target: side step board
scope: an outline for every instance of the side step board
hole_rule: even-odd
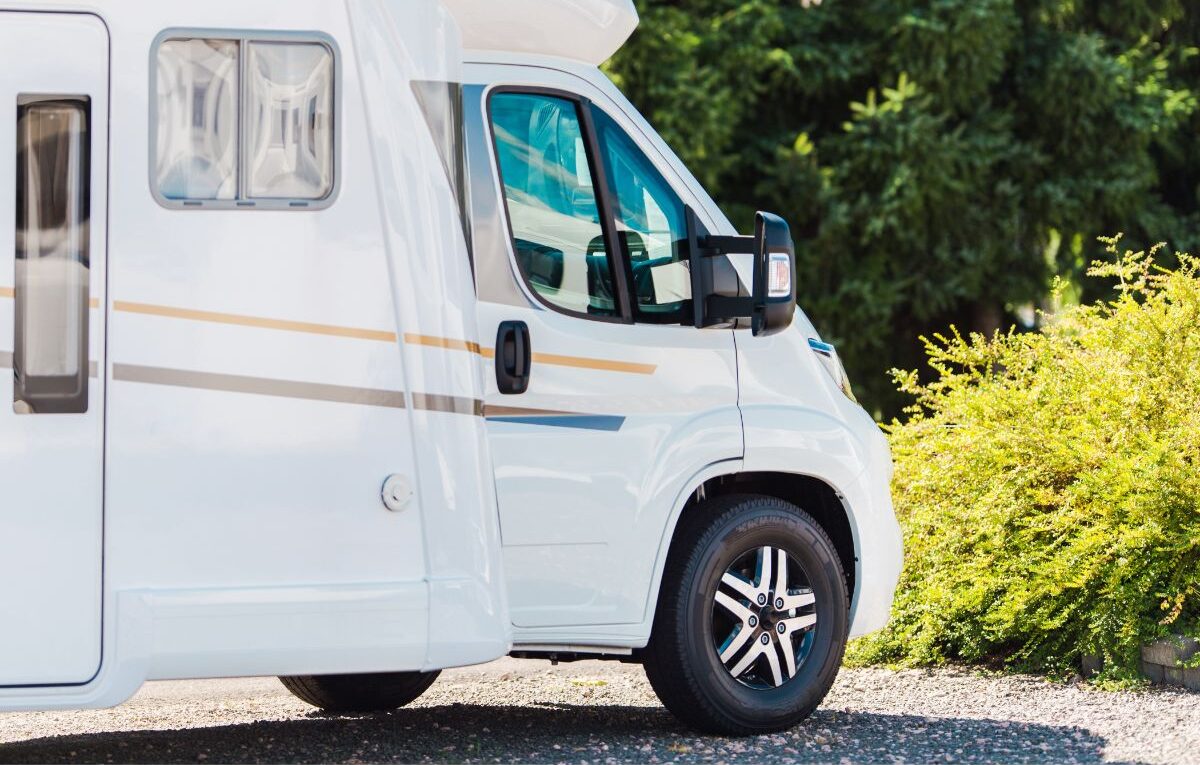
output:
[[[552,664],[585,660],[607,660],[631,663],[640,663],[640,659],[635,657],[633,649],[608,646],[564,645],[523,644],[513,648],[509,655],[514,658],[550,660]]]

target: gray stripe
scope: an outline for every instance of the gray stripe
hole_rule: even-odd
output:
[[[489,404],[484,406],[484,416],[488,419],[506,417],[558,416],[566,416],[575,415],[581,413],[558,410],[552,410]]]
[[[0,351],[0,368],[7,369],[13,369],[14,357],[12,352]],[[98,363],[92,360],[89,364],[89,377],[96,379],[99,373]]]
[[[404,393],[399,391],[351,387],[305,382],[180,370],[124,364],[113,364],[113,380],[219,391],[403,409],[406,405]]]
[[[478,416],[483,416],[483,402],[476,399],[439,394],[415,393],[413,397],[413,409]]]

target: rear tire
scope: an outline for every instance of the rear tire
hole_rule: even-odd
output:
[[[682,722],[700,731],[725,735],[748,735],[786,730],[808,717],[825,697],[838,672],[849,632],[849,596],[841,561],[829,536],[811,516],[781,499],[755,495],[731,495],[714,499],[689,510],[680,522],[663,577],[651,638],[642,655],[646,674],[661,702]]]
[[[324,711],[362,713],[394,710],[415,700],[432,685],[439,675],[439,671],[427,672],[408,672],[334,675],[283,676],[279,678],[285,688],[301,700]]]

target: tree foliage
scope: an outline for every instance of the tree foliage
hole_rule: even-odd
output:
[[[1200,632],[1200,376],[1200,259],[1180,255],[1177,271],[1160,270],[1144,253],[1127,254],[1092,273],[1117,280],[1118,297],[1103,303],[1071,307],[1050,318],[1042,332],[937,336],[924,345],[935,378],[922,384],[914,373],[897,373],[903,391],[917,399],[906,420],[889,426],[896,466],[894,498],[905,534],[906,564],[891,623],[885,631],[859,642],[850,656],[855,661],[925,664],[949,660],[996,661],[1021,668],[1062,673],[1078,669],[1081,654],[1101,655],[1112,679],[1137,677],[1139,645],[1167,634]]]
[[[747,229],[755,209],[771,209],[791,220],[801,262],[801,305],[841,350],[857,389],[878,412],[893,413],[900,403],[887,378],[888,368],[916,366],[920,352],[915,337],[951,323],[986,332],[1008,325],[1023,307],[1043,304],[1053,277],[1062,276],[1078,285],[1068,295],[1096,296],[1080,276],[1097,251],[1089,244],[1101,233],[1124,228],[1138,242],[1151,230],[1183,250],[1200,243],[1200,117],[1197,112],[1199,19],[1185,16],[1185,0],[831,0],[807,9],[797,0],[638,0],[642,26],[606,68],[740,226]]]

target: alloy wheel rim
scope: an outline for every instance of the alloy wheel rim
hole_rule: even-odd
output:
[[[714,645],[719,660],[732,677],[742,685],[759,690],[777,688],[792,680],[811,652],[817,621],[815,597],[803,567],[783,547],[761,546],[743,553],[730,564],[717,584],[712,603],[712,630]]]

